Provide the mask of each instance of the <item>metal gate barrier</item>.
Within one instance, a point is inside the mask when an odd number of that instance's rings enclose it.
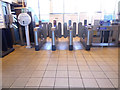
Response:
[[[51,24],[53,23],[46,24],[48,23],[44,23],[40,26],[42,27],[37,27],[34,29],[35,39],[35,49],[36,51],[40,49],[40,48],[46,41],[47,36],[51,38],[52,40],[52,50],[55,51],[56,49],[56,44],[58,40],[57,39],[62,37],[67,38],[68,36],[69,42],[69,50],[73,50],[73,38],[77,36],[80,37],[80,41],[83,45],[86,51],[87,50],[91,50],[89,49],[93,46],[116,46],[118,45],[119,37],[119,32],[120,32],[119,30],[120,26],[116,25],[115,27],[115,25],[111,26],[90,26],[82,25],[82,24],[80,21],[77,25],[75,22],[73,24],[69,24],[67,27],[67,23],[64,23],[63,26],[63,36],[62,33],[62,25],[59,21],[58,26],[57,24],[53,25]],[[76,33],[77,29],[78,31],[78,36]],[[78,30],[76,27],[78,24]]]
[[[56,27],[53,27],[51,28],[52,32],[51,30],[52,36],[52,50],[55,51],[56,49],[56,37],[62,38],[60,37],[64,36],[62,37],[66,38],[68,37],[69,42],[68,46],[69,44],[69,49],[70,51],[73,50],[73,38],[77,36],[81,37],[80,38],[80,41],[83,45],[85,48],[85,50],[90,50],[91,46],[91,41],[92,31],[88,28],[86,26],[82,26],[82,23],[78,23],[78,36],[76,33],[76,25],[77,25],[74,21],[73,26],[73,28],[69,23],[69,25],[67,29],[67,23],[64,23],[63,26],[63,35],[61,34],[62,30],[61,27],[61,23],[58,23],[58,27],[54,28]]]
[[[67,25],[65,22],[64,27],[64,37],[67,38],[68,36],[69,42],[69,49],[70,51],[73,50],[73,30],[72,26],[70,26],[68,27],[69,29],[67,31]],[[55,51],[56,49],[56,45],[57,39],[58,37],[62,37],[61,33],[58,33],[62,31],[59,30],[61,25],[59,24],[61,23],[57,24],[60,25],[59,28],[58,30],[57,27],[53,27],[51,28],[52,34],[52,51]]]
[[[119,38],[119,28],[120,26],[116,25],[111,25],[113,26],[93,26],[93,33],[92,42],[92,46],[118,46]]]
[[[80,35],[79,33],[80,41],[83,45],[85,49],[85,50],[89,51],[91,47],[92,33],[92,27],[85,27],[83,28],[85,29],[81,29],[84,27],[82,27],[78,29],[80,30],[79,31]],[[80,23],[80,25],[81,25],[81,24]]]
[[[72,51],[73,49],[73,31],[72,26],[69,26],[69,50]]]
[[[46,25],[44,24],[42,25],[40,26],[42,27],[35,27],[34,29],[35,43],[35,51],[39,51],[40,49],[46,41],[47,36]]]

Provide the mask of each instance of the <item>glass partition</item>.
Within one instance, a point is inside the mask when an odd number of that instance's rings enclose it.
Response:
[[[28,7],[32,7],[34,10],[37,16],[39,17],[39,11],[38,6],[40,6],[40,18],[42,21],[46,21],[50,22],[54,19],[55,19],[59,22],[67,22],[71,19],[73,21],[79,22],[83,22],[85,18],[86,19],[88,20],[88,23],[90,23],[94,24],[94,20],[108,20],[106,19],[110,20],[117,19],[118,17],[118,3],[120,0],[30,0],[30,1],[28,0]]]

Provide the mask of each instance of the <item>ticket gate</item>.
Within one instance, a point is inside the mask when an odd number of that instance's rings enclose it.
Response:
[[[36,50],[35,48],[36,51],[40,50],[40,47],[45,43],[43,43],[45,39],[46,42],[47,35],[50,39],[51,37],[52,45],[52,51],[55,51],[56,49],[56,45],[58,41],[58,38],[61,38],[62,36],[65,38],[68,38],[68,42],[69,50],[72,51],[73,49],[73,39],[74,37],[79,36],[80,38],[80,42],[82,43],[86,50],[90,50],[91,46],[91,33],[92,33],[90,29],[85,26],[83,26],[81,22],[79,23],[78,24],[78,36],[76,33],[76,31],[77,27],[76,29],[77,24],[74,22],[72,26],[71,22],[67,27],[67,23],[64,23],[63,26],[63,35],[62,34],[62,24],[60,22],[57,24],[53,24],[52,26],[52,23],[47,24],[47,29],[45,24],[41,25],[41,27],[42,27],[40,31],[39,30],[37,27],[38,30],[35,29],[34,31],[35,35],[35,46]],[[41,34],[42,32],[42,36]],[[49,34],[46,34],[47,33]],[[38,39],[39,38],[41,39]]]
[[[69,26],[69,50],[72,51],[73,49],[73,31],[72,26]]]
[[[34,36],[35,40],[35,51],[39,51],[42,46],[43,46],[46,41],[47,37],[47,28],[46,30],[45,25],[40,25],[42,26],[36,27],[34,29],[34,34],[35,38]]]
[[[54,34],[56,34],[55,30],[56,32],[56,27],[52,27],[51,32],[52,30],[52,51],[55,51],[56,49],[56,35]]]
[[[51,39],[52,37],[51,29],[52,27],[52,23],[49,23],[48,26],[48,35]]]
[[[62,27],[61,29],[62,26],[60,22],[58,24],[58,37],[61,38],[62,36]]]
[[[113,25],[109,26],[93,26],[93,30],[92,28],[93,33],[92,42],[92,46],[118,46],[119,38],[119,28],[120,26],[118,25]]]
[[[79,29],[79,33],[80,41],[83,45],[85,49],[85,50],[89,51],[91,47],[91,44],[92,40],[91,42],[92,38],[92,27],[85,27],[81,26],[83,27],[78,27]],[[79,24],[81,25],[80,22]]]
[[[75,22],[72,24],[71,25],[71,20],[69,25],[66,24],[68,23],[64,23],[63,26],[63,35],[62,32],[62,25],[59,21],[59,23],[54,25],[54,23],[52,26],[52,23],[47,24],[47,28],[46,29],[46,25],[42,25],[42,30],[41,28],[39,35],[41,36],[36,36],[38,35],[38,32],[35,36],[36,40],[36,46],[40,49],[35,49],[37,50],[41,49],[39,48],[44,44],[42,43],[45,39],[46,41],[47,36],[51,38],[52,42],[52,51],[55,51],[56,49],[57,44],[58,40],[58,38],[65,37],[63,38],[68,38],[68,44],[70,52],[72,49],[73,51],[73,38],[78,36],[80,38],[80,44],[81,42],[85,50],[89,51],[92,48],[90,47],[97,46],[116,46],[118,45],[119,37],[119,30],[120,26],[105,26],[107,27],[103,26],[96,26],[86,25],[86,22],[85,25],[82,25],[82,24],[80,21],[77,25]],[[76,27],[78,24],[78,35],[76,33],[77,28]],[[104,32],[110,32],[108,33],[110,34],[106,35]],[[96,33],[94,32],[97,32],[97,36],[93,35]],[[37,40],[37,38],[40,38],[38,37],[42,37],[41,38]],[[106,27],[106,31],[105,29]],[[107,36],[107,38],[105,37]],[[47,33],[49,34],[46,34]],[[40,43],[37,43],[38,42]]]
[[[58,27],[54,28],[56,27],[53,27],[51,28],[52,32],[51,31],[52,35],[52,50],[55,51],[56,49],[56,44],[57,40],[56,42],[56,36],[60,38],[63,36],[65,38],[69,37],[68,38],[69,44],[68,43],[69,47],[69,50],[72,51],[73,49],[73,38],[77,36],[81,37],[80,38],[80,42],[82,43],[86,50],[90,50],[91,46],[91,34],[92,32],[85,26],[83,26],[81,22],[79,23],[78,24],[78,36],[76,33],[76,27],[77,25],[75,21],[72,26],[71,21],[69,21],[69,25],[67,27],[67,23],[64,23],[63,26],[63,35],[60,33],[62,32],[61,27],[61,23],[58,23]]]
[[[64,26],[65,24],[64,31],[65,31],[64,35],[65,39],[67,36],[69,39],[69,50],[72,51],[73,49],[73,31],[72,26],[69,26],[69,29],[67,31],[66,24],[65,22]],[[52,27],[51,32],[52,30],[52,51],[55,51],[56,49],[56,45],[58,37],[61,37],[60,33],[58,36],[59,31],[57,32],[56,33],[57,29],[56,27]]]

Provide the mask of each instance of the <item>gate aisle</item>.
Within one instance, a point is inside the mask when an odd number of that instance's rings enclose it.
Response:
[[[68,42],[68,38],[67,38],[61,37],[63,38],[58,38],[58,41],[56,45],[56,50],[69,50],[69,49],[68,45],[69,46]],[[81,43],[80,42],[80,38],[76,37],[77,38],[73,38],[73,49],[76,50],[80,50],[84,49]],[[47,38],[47,41],[46,42],[41,49],[42,50],[51,50],[52,48],[51,49],[52,45],[51,38]]]

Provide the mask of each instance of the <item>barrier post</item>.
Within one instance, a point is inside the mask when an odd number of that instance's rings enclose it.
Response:
[[[52,27],[51,31],[52,29],[52,51],[55,51],[56,50],[56,46],[55,37],[55,27]]]
[[[34,28],[34,32],[35,42],[35,51],[39,51],[40,50],[39,45],[38,32],[39,27],[35,27],[37,28]]]
[[[73,33],[72,26],[69,26],[69,50],[72,51],[73,49]]]

